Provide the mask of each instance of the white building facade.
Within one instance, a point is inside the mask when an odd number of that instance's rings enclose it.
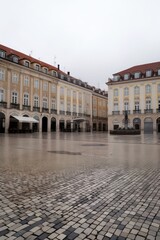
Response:
[[[132,67],[123,71],[113,74],[113,78],[109,80],[107,84],[108,86],[108,129],[111,130],[124,127],[124,115],[127,111],[129,123],[129,127],[142,130],[145,133],[153,133],[153,131],[160,132],[160,62],[156,62]]]

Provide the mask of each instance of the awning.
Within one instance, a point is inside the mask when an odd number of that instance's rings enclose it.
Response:
[[[34,123],[38,123],[39,121],[31,117],[17,116],[12,116],[20,122]]]
[[[74,120],[73,118],[73,122],[82,122],[86,120],[83,118],[75,118]]]

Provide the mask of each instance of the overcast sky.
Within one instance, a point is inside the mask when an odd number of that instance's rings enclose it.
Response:
[[[160,0],[0,0],[0,6],[1,10],[0,19],[0,43],[29,55],[31,52],[33,57],[56,66],[60,64],[61,70],[66,72],[70,71],[71,75],[94,86],[103,89],[107,89],[106,84],[108,77],[112,77],[112,74],[138,64],[160,61]]]

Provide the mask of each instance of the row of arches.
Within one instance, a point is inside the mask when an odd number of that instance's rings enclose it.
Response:
[[[144,133],[152,133],[154,129],[154,122],[155,120],[150,117],[146,117],[143,121]],[[129,127],[130,126],[134,126],[132,127],[138,130],[141,130],[142,128],[142,120],[139,118],[134,118],[132,123],[128,118]],[[159,116],[156,120],[156,128],[157,132],[160,132],[160,118]],[[113,129],[116,129],[120,127],[120,123],[118,121],[114,121],[113,125]],[[124,120],[121,122],[124,123]]]
[[[68,132],[75,131],[83,131],[85,128],[85,131],[90,131],[90,125],[89,121],[74,121],[61,119],[59,120],[53,117],[51,119],[46,116],[42,116],[41,119],[39,116],[35,115],[32,119],[38,120],[35,122],[19,122],[16,117],[15,115],[10,115],[8,121],[8,125],[7,123],[5,114],[2,112],[0,112],[0,133],[8,132],[11,133],[18,133],[23,132],[21,133],[30,132],[40,132],[38,131],[45,132],[54,132],[59,131],[64,132],[64,131]],[[23,117],[29,117],[29,115],[25,114],[24,113]]]

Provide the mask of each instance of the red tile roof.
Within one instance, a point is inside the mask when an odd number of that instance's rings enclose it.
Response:
[[[21,59],[19,60],[25,60],[23,59],[30,61],[32,63],[37,63],[41,65],[42,67],[46,67],[50,70],[55,70],[55,71],[63,73],[62,72],[62,71],[57,69],[56,67],[49,64],[43,62],[30,56],[15,50],[0,44],[0,49],[6,52],[6,55],[11,55],[11,54],[15,55]]]
[[[113,75],[113,76],[117,75],[124,76],[124,74],[134,74],[136,72],[140,72],[144,74],[147,70],[153,70],[155,73],[159,68],[160,70],[160,62],[152,62],[154,63],[150,63],[141,65],[134,66],[125,70],[118,72],[114,74]]]

